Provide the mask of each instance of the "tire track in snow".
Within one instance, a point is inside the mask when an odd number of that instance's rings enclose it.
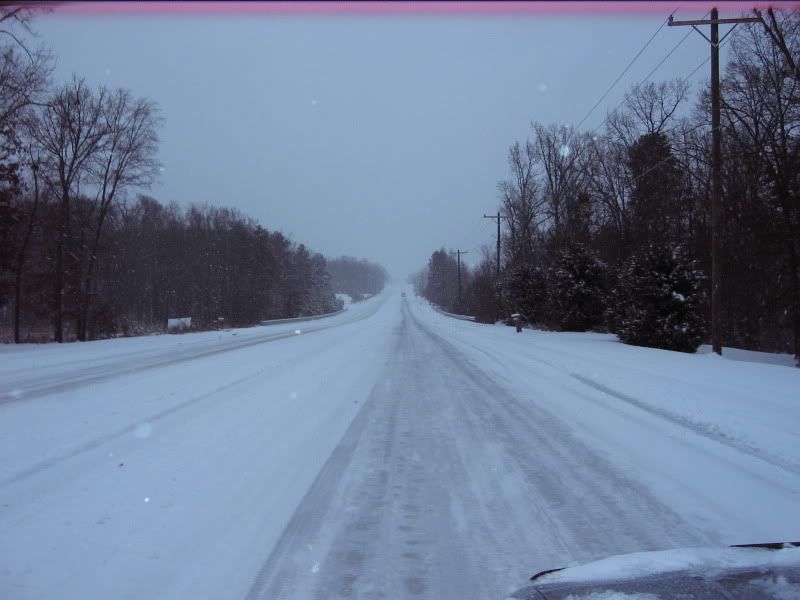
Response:
[[[654,406],[611,388],[580,374],[570,373],[571,377],[588,386],[631,405],[641,410],[666,420],[672,423],[690,430],[697,434],[722,444],[797,475],[800,475],[800,466],[747,444],[738,439],[727,436],[702,424],[667,410]]]
[[[0,481],[0,489],[24,480],[52,467],[102,446],[119,438],[133,434],[142,422],[154,423],[204,400],[212,397],[222,392],[228,391],[259,376],[260,372],[236,380],[228,384],[219,387],[210,392],[193,397],[154,414],[146,418],[101,437],[93,439],[78,446],[63,454],[42,460],[1,480]]]
[[[199,348],[182,348],[180,355],[174,356],[176,349],[170,348],[160,351],[138,351],[121,355],[118,361],[98,365],[70,377],[61,372],[49,377],[36,376],[31,383],[8,384],[9,391],[0,394],[0,405],[26,400],[54,393],[62,392],[109,380],[120,376],[140,373],[148,370],[169,367],[194,360],[297,336],[295,331],[245,338],[238,340],[227,340],[221,344],[216,344],[209,348],[205,343]],[[386,300],[386,295],[370,309],[354,318],[302,330],[304,335],[356,323],[370,317],[376,313]],[[146,358],[137,364],[131,365],[127,364],[132,356],[146,354]]]
[[[260,377],[269,372],[281,371],[295,363],[293,359],[264,368],[209,391],[189,398],[119,429],[81,444],[62,454],[41,460],[0,480],[0,489],[4,488],[25,480],[41,472],[121,438],[134,434],[137,428],[144,422],[152,424],[219,394],[229,391]],[[178,359],[170,363],[161,362],[159,365],[167,366],[197,358],[207,357],[231,350],[243,349],[259,344],[298,336],[293,332],[272,336],[267,340],[262,338],[249,344],[239,345],[233,348],[221,349],[199,355]],[[317,328],[313,331],[320,331],[357,323],[374,314],[383,303],[383,301],[372,310],[357,319]],[[126,376],[148,368],[142,368],[109,375],[106,380],[118,376]],[[312,354],[319,351],[318,347],[311,350]],[[332,341],[328,346],[336,344]]]
[[[43,471],[66,461],[91,451],[120,438],[133,434],[140,425],[144,422],[152,424],[210,398],[222,393],[227,392],[264,375],[267,371],[279,371],[290,365],[289,361],[250,374],[218,387],[213,390],[190,398],[140,420],[101,437],[96,438],[79,445],[67,452],[60,455],[42,460],[1,480],[0,481],[0,489],[26,479]]]
[[[640,484],[620,473],[583,443],[559,421],[529,402],[520,402],[472,364],[461,353],[414,318],[404,302],[399,346],[365,406],[316,480],[254,580],[246,600],[314,600],[339,598],[496,599],[523,583],[536,568],[601,557],[610,552],[641,550],[708,542],[710,538],[692,528]]]
[[[528,356],[527,358],[548,367],[554,371],[565,373],[581,384],[626,403],[631,406],[677,425],[705,438],[721,444],[795,475],[800,475],[800,465],[748,444],[742,440],[728,436],[722,432],[712,429],[706,425],[665,409],[659,408],[597,382],[586,376],[571,372],[556,363],[537,357]],[[498,365],[507,366],[503,359],[481,347],[460,339],[459,343],[480,352]],[[574,358],[579,358],[577,354],[553,350],[553,352]],[[555,383],[567,390],[571,389],[553,379]],[[597,402],[588,394],[585,398]],[[513,361],[518,357],[511,357]]]

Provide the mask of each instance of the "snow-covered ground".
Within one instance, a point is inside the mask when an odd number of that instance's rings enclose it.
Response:
[[[295,335],[314,332],[360,320],[375,312],[377,306],[375,302],[348,306],[345,312],[319,320],[269,324],[268,328],[260,326],[181,334],[166,334],[66,344],[28,344],[20,345],[0,344],[0,403],[63,390],[72,386],[110,379],[124,373],[131,373],[192,360]]]
[[[437,598],[502,598],[537,571],[629,552],[800,538],[800,433],[800,369],[629,347],[602,335],[545,333],[459,321],[437,313],[407,290],[393,289],[326,320],[261,328],[76,344],[0,348],[0,598]]]
[[[226,332],[203,333],[74,344],[3,348],[0,390],[10,392],[0,404],[0,598],[239,598],[246,592],[259,565],[359,409],[384,364],[388,351],[382,344],[398,314],[397,299],[376,298],[344,314],[324,320]],[[24,390],[35,389],[37,374],[50,385],[62,376],[71,384],[30,395]],[[109,372],[99,378],[96,365]]]
[[[723,347],[722,352],[723,358],[740,361],[793,367],[797,367],[797,361],[793,355],[785,353],[772,353],[747,350],[736,348]],[[703,344],[698,348],[697,353],[702,355],[712,353],[712,347],[708,344]]]
[[[637,415],[643,412],[691,430],[800,474],[800,370],[772,364],[760,353],[729,349],[723,352],[731,358],[722,358],[709,352],[689,354],[623,345],[611,334],[547,332],[527,329],[517,334],[512,327],[468,323],[448,318],[431,309],[426,302],[416,298],[419,309],[429,321],[445,329],[448,340],[481,364],[482,368],[512,382],[521,393],[533,391],[546,382],[556,386],[551,397],[557,401],[563,396],[558,390],[575,391],[578,396],[590,395],[594,401]],[[560,409],[569,410],[572,405],[559,404]]]

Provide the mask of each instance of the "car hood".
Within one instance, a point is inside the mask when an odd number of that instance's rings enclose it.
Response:
[[[544,571],[531,578],[532,584],[515,592],[509,598],[516,600],[786,600],[800,600],[800,543],[779,543],[775,544],[758,544],[725,548],[697,548],[628,554],[615,556],[573,567]]]

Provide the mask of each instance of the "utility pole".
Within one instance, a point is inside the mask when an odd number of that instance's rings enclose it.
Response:
[[[713,353],[722,354],[721,330],[721,312],[722,307],[721,286],[722,281],[720,264],[721,256],[720,240],[721,218],[721,150],[720,107],[719,45],[734,29],[729,30],[720,41],[719,36],[719,24],[733,24],[734,28],[738,23],[760,22],[761,18],[753,17],[719,19],[717,7],[710,10],[710,19],[675,21],[670,14],[668,26],[691,26],[711,44],[711,82],[712,126],[712,184],[711,188],[712,214],[712,289],[711,312],[711,335]],[[711,25],[710,38],[697,28],[698,25]]]
[[[496,291],[497,295],[496,300],[496,317],[495,321],[498,321],[500,317],[500,301],[501,297],[500,280],[500,244],[501,238],[500,223],[502,219],[506,219],[509,217],[501,216],[499,210],[496,216],[483,214],[483,217],[489,219],[496,220],[497,226],[496,266]]]
[[[460,256],[469,252],[467,251],[457,250],[455,253],[457,254],[458,274],[458,302],[459,310],[461,310],[462,303],[461,282],[461,267]],[[453,254],[453,252],[450,253]]]

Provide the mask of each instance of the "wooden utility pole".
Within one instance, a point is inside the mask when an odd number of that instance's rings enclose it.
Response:
[[[675,21],[670,14],[668,26],[691,26],[710,43],[711,47],[712,159],[712,184],[711,188],[712,214],[712,288],[711,311],[711,328],[712,348],[714,352],[721,355],[722,351],[721,330],[721,316],[722,308],[721,285],[722,278],[720,265],[721,255],[720,241],[721,229],[721,149],[720,108],[719,48],[721,43],[734,29],[729,30],[722,40],[719,39],[719,24],[733,24],[734,28],[738,23],[760,22],[759,18],[751,17],[719,19],[717,8],[712,8],[709,19]],[[711,25],[710,38],[697,28],[698,25]]]
[[[496,216],[483,214],[483,217],[489,219],[496,220],[497,226],[496,266],[496,279],[495,283],[496,289],[496,317],[495,321],[498,321],[500,317],[500,302],[501,298],[500,275],[500,246],[501,238],[500,223],[502,219],[507,219],[507,216],[501,216],[499,210]]]
[[[457,254],[458,276],[458,302],[459,310],[461,310],[462,303],[461,280],[461,267],[460,256],[469,252],[467,251],[457,250],[455,253]],[[453,252],[450,253],[453,254]]]

